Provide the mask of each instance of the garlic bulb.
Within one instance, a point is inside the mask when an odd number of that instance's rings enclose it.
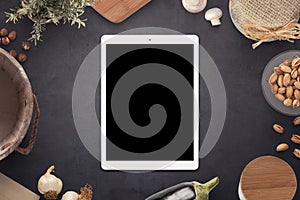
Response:
[[[43,176],[41,176],[38,182],[38,191],[42,194],[43,194],[45,199],[56,199],[58,194],[61,192],[63,185],[62,181],[54,175],[50,173],[54,172],[55,168],[54,166],[51,166],[46,172]]]
[[[91,186],[87,185],[86,185],[80,189],[80,194],[77,193],[73,191],[69,191],[64,194],[61,200],[92,200],[93,192]]]
[[[79,197],[78,193],[77,193],[73,191],[69,191],[67,192],[63,195],[61,200],[78,200]]]

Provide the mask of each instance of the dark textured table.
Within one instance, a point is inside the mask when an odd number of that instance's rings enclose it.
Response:
[[[34,91],[37,95],[42,113],[40,123],[38,136],[33,152],[27,157],[15,153],[0,162],[0,171],[16,180],[35,192],[38,178],[51,164],[55,164],[57,168],[57,175],[64,180],[64,191],[71,189],[76,190],[88,182],[95,190],[95,199],[113,200],[118,199],[140,200],[153,193],[168,186],[184,181],[193,180],[205,181],[217,175],[220,177],[221,182],[211,195],[211,199],[238,199],[237,191],[240,174],[246,164],[255,157],[268,154],[279,156],[291,164],[299,177],[300,160],[296,159],[291,153],[294,146],[287,152],[278,154],[274,150],[278,143],[289,141],[290,133],[295,132],[300,133],[300,129],[292,126],[292,118],[284,116],[272,110],[265,101],[261,91],[260,82],[264,67],[271,58],[280,52],[291,49],[300,49],[300,43],[277,42],[262,45],[255,51],[251,49],[251,41],[243,37],[234,27],[229,17],[227,1],[209,1],[207,8],[218,6],[224,11],[224,15],[221,26],[213,28],[204,18],[204,13],[195,15],[185,12],[179,0],[155,0],[122,24],[112,24],[99,15],[92,9],[88,8],[85,15],[88,19],[87,28],[78,29],[74,26],[64,25],[56,26],[52,24],[48,25],[43,37],[44,41],[29,52],[29,58],[24,67],[31,81]],[[201,39],[201,43],[215,61],[222,75],[226,87],[228,110],[225,126],[219,142],[210,154],[202,160],[200,169],[194,172],[157,172],[142,174],[132,174],[121,172],[105,172],[100,170],[98,161],[89,154],[82,144],[78,136],[74,125],[72,113],[72,90],[77,71],[80,65],[86,56],[99,42],[100,36],[104,34],[113,34],[130,29],[145,26],[152,26],[169,28],[185,33],[193,33],[199,35]],[[3,12],[17,5],[19,1],[0,1],[0,26],[18,30],[18,43],[28,38],[32,23],[27,18],[16,25],[10,24],[5,24],[5,16]],[[201,129],[205,134],[205,128],[209,118],[210,105],[206,86],[201,84],[201,119],[203,123]],[[282,136],[274,134],[271,128],[274,122],[285,124],[288,133]],[[7,49],[18,45],[16,42]],[[295,199],[300,199],[299,192]]]

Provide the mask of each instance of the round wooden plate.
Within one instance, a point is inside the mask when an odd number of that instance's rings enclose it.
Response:
[[[290,165],[286,162],[276,157],[272,156],[264,156],[256,159],[250,162],[246,167],[242,173],[240,181],[239,190],[239,195],[241,200],[292,200],[296,192],[297,188],[297,181],[296,176],[293,170]]]

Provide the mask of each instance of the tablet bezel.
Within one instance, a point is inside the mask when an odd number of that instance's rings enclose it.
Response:
[[[194,170],[198,169],[199,165],[199,37],[196,35],[103,35],[101,38],[101,166],[103,170]],[[194,47],[194,59],[193,63],[194,67],[194,119],[194,156],[193,161],[110,161],[106,160],[106,117],[102,117],[106,115],[106,75],[105,71],[106,67],[106,45],[110,44],[143,44],[147,45],[154,44],[192,44]]]

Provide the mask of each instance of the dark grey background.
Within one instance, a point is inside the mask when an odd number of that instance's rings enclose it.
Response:
[[[0,163],[0,171],[13,178],[35,192],[38,178],[46,168],[53,164],[57,165],[57,173],[64,181],[64,191],[71,189],[76,190],[87,182],[94,187],[95,199],[124,199],[139,200],[165,187],[181,182],[191,180],[205,181],[217,175],[220,177],[221,182],[211,195],[211,199],[224,199],[228,200],[237,199],[237,190],[240,173],[246,164],[252,159],[258,156],[269,154],[278,156],[289,162],[299,175],[300,161],[293,157],[291,148],[288,152],[278,154],[273,150],[279,142],[289,142],[290,132],[300,132],[299,128],[292,127],[292,117],[286,117],[272,110],[265,101],[261,92],[260,81],[264,67],[271,58],[280,52],[291,49],[300,49],[300,43],[277,42],[263,45],[255,51],[251,49],[251,41],[243,37],[234,27],[229,17],[228,8],[228,1],[209,0],[207,8],[218,6],[224,11],[223,24],[219,27],[213,28],[204,18],[204,13],[195,15],[185,12],[179,0],[155,0],[122,24],[113,24],[107,21],[96,13],[90,8],[85,11],[88,18],[87,27],[80,30],[68,25],[57,26],[49,24],[44,35],[44,42],[29,52],[29,60],[23,65],[32,83],[34,91],[38,97],[42,113],[37,141],[33,152],[27,157],[22,156],[15,153]],[[223,77],[226,87],[228,102],[228,110],[226,122],[222,136],[213,151],[206,158],[202,160],[200,170],[193,172],[156,172],[145,174],[129,174],[121,172],[104,172],[99,170],[99,163],[87,152],[77,136],[72,117],[72,89],[77,70],[85,57],[99,42],[100,35],[117,33],[130,29],[144,26],[155,26],[169,28],[185,33],[194,33],[200,36],[201,43],[214,59]],[[18,38],[14,45],[28,38],[32,23],[27,18],[17,25],[5,24],[5,17],[3,13],[11,7],[17,6],[20,1],[0,1],[0,15],[1,25],[18,31]],[[205,87],[201,83],[201,122],[204,128],[208,122],[209,116],[209,101]],[[281,136],[273,133],[271,126],[275,122],[284,124],[287,130],[285,135]],[[300,194],[294,199],[300,199]]]

